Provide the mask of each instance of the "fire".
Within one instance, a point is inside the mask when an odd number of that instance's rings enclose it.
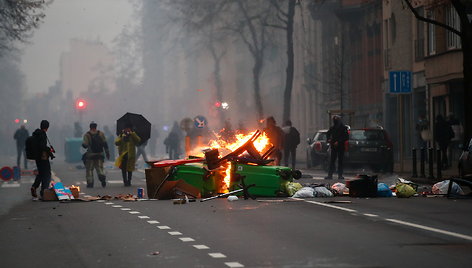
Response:
[[[237,134],[232,137],[224,139],[222,136],[215,132],[216,139],[210,140],[208,147],[204,147],[195,148],[189,155],[204,157],[203,150],[209,147],[212,149],[218,149],[220,153],[220,157],[225,155],[234,151],[246,143],[257,132],[255,131],[248,134]],[[224,185],[220,191],[223,192],[228,192],[230,186],[232,165],[231,162],[228,162],[223,165],[223,167],[217,171],[218,175],[223,178]],[[267,133],[263,133],[252,143],[258,152],[262,155],[268,147],[272,146],[266,134]]]

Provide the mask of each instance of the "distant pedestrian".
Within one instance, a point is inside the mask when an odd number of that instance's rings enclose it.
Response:
[[[461,149],[463,140],[463,127],[460,121],[452,114],[453,113],[449,114],[447,118],[447,122],[451,127],[454,133],[454,137],[451,140],[450,146],[449,147],[448,154],[449,166],[452,166],[452,161],[458,159],[460,154]]]
[[[113,134],[110,130],[108,126],[104,126],[104,134],[106,138],[110,156],[109,160],[111,161],[115,161],[115,146],[114,142],[115,138]]]
[[[294,127],[292,126],[292,122],[289,120],[287,120],[284,125],[282,129],[284,133],[284,145],[283,143],[284,149],[284,154],[283,154],[285,166],[289,166],[289,157],[291,160],[291,165],[292,169],[295,169],[296,163],[296,151],[297,147],[300,143],[300,134],[298,130]]]
[[[442,168],[445,169],[449,168],[449,163],[447,153],[448,147],[450,143],[452,138],[454,138],[454,133],[452,128],[450,124],[446,122],[443,116],[439,114],[436,118],[434,129],[434,137],[441,151],[442,159]]]
[[[27,169],[27,161],[25,149],[25,142],[29,135],[29,133],[25,126],[26,125],[21,125],[21,127],[17,130],[16,131],[14,135],[14,139],[16,140],[17,156],[17,167],[20,168],[20,163],[21,157],[23,154],[24,162],[24,168]]]
[[[180,154],[180,147],[181,139],[182,139],[180,130],[178,125],[175,121],[171,131],[168,135],[166,139],[164,140],[164,144],[166,148],[166,153],[170,154],[169,155],[169,159],[178,159]]]
[[[143,160],[143,161],[147,162],[149,161],[146,153],[145,148],[147,146],[148,142],[147,139],[145,142],[138,146],[137,147],[136,159],[137,161],[142,154]]]
[[[108,145],[104,133],[96,129],[98,124],[92,121],[89,126],[90,130],[84,134],[83,138],[82,147],[88,150],[85,154],[85,160],[86,176],[87,188],[93,188],[94,184],[94,178],[93,173],[95,169],[99,180],[100,180],[102,187],[106,187],[106,177],[103,166],[105,156],[103,155],[105,154],[107,159],[110,159],[110,155]]]
[[[35,160],[38,173],[33,184],[31,188],[31,193],[33,197],[37,198],[37,193],[36,191],[39,186],[41,186],[40,197],[43,198],[44,190],[49,188],[51,181],[51,168],[49,158],[53,159],[54,157],[53,153],[55,152],[52,146],[48,146],[48,140],[46,132],[48,131],[49,126],[49,122],[46,120],[42,120],[40,124],[40,128],[35,130],[32,135],[35,139],[36,147],[38,151],[37,153],[38,157]]]
[[[151,157],[156,157],[157,154],[156,149],[157,140],[159,137],[159,132],[155,125],[152,125],[151,131],[151,135],[150,137],[148,146],[149,146]]]
[[[115,145],[118,146],[118,151],[119,155],[115,162],[115,166],[119,167],[121,169],[124,186],[131,186],[132,173],[135,169],[136,159],[136,148],[137,144],[141,141],[140,137],[132,130],[133,126],[129,124],[127,124],[120,135],[115,139]]]
[[[270,155],[275,159],[274,163],[276,166],[280,165],[282,156],[283,144],[283,137],[284,135],[282,129],[278,126],[277,126],[275,118],[271,116],[266,119],[266,127],[264,130],[268,138],[270,143],[274,146],[274,150],[272,154]]]
[[[423,148],[427,148],[428,146],[428,141],[430,141],[431,137],[429,129],[429,122],[426,118],[424,114],[423,114],[419,116],[419,117],[415,128],[417,133],[418,145],[420,149]]]
[[[343,174],[343,163],[345,147],[345,142],[349,140],[348,127],[344,124],[339,116],[336,115],[332,117],[333,122],[333,126],[330,127],[327,133],[327,140],[330,146],[330,163],[329,167],[328,176],[324,179],[332,179],[332,175],[334,172],[336,159],[338,160],[338,164],[337,168],[338,174],[338,179],[344,179]]]

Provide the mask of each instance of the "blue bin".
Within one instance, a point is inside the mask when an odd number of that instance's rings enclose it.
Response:
[[[81,162],[82,160],[82,156],[81,147],[83,139],[81,138],[77,138],[73,137],[75,138],[65,138],[65,145],[64,149],[65,155],[65,161],[70,163],[74,163]]]

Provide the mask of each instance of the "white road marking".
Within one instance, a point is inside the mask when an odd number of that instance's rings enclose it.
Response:
[[[207,255],[209,255],[213,258],[226,258],[226,255],[225,255],[221,253],[210,253]]]
[[[168,226],[157,226],[158,228],[162,230],[167,229],[172,229]]]
[[[15,188],[20,187],[20,184],[18,183],[4,183],[0,186],[3,188]]]
[[[184,238],[179,238],[181,241],[186,242],[190,242],[195,241],[193,238],[187,237],[182,237]]]
[[[126,211],[132,210],[129,208],[121,208],[121,210]]]
[[[102,203],[106,201],[104,200],[97,200],[96,202]]]
[[[151,217],[147,216],[138,216],[138,218],[143,219],[148,219]]]
[[[111,202],[106,202],[105,205],[113,205],[115,203]]]
[[[131,211],[128,213],[133,214],[139,214],[142,212],[135,211]]]
[[[123,206],[119,205],[114,205],[111,207],[117,208],[121,208]]]
[[[304,200],[306,202],[318,205],[332,208],[349,212],[354,213],[358,212],[355,210],[342,207],[340,207],[333,205],[328,204],[314,201]]]
[[[159,224],[159,221],[153,220],[147,221],[149,224]]]
[[[436,228],[426,226],[412,223],[404,221],[393,219],[384,219],[387,221],[395,223],[412,227],[432,232],[434,232],[442,234],[459,238],[466,240],[472,241],[472,236],[470,236],[453,232],[443,230]]]
[[[444,230],[432,227],[422,225],[404,221],[395,219],[385,218],[380,217],[379,216],[375,214],[363,213],[363,215],[371,217],[379,217],[380,219],[384,219],[386,221],[419,229],[437,233],[458,238],[470,241],[472,241],[472,236],[462,234]],[[352,213],[356,213],[358,211],[354,210],[345,208],[318,202],[314,201],[305,200],[296,198],[293,198],[293,199],[306,201],[305,202],[336,209],[341,210]]]
[[[182,233],[177,231],[172,231],[167,233],[169,233],[169,234],[174,236],[178,235],[182,235]]]
[[[195,247],[197,249],[209,249],[209,247],[205,245],[193,245],[193,247]]]
[[[225,262],[225,266],[226,265],[231,268],[234,268],[243,267],[245,266],[238,262]]]
[[[121,180],[107,180],[107,183],[113,184],[117,184],[122,183],[124,182]]]

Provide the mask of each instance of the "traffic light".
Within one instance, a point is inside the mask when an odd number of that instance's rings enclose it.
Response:
[[[221,102],[217,101],[214,103],[214,105],[216,108],[220,108],[221,106]]]
[[[82,110],[86,109],[87,105],[87,102],[83,99],[78,99],[76,102],[76,109],[78,110]]]

